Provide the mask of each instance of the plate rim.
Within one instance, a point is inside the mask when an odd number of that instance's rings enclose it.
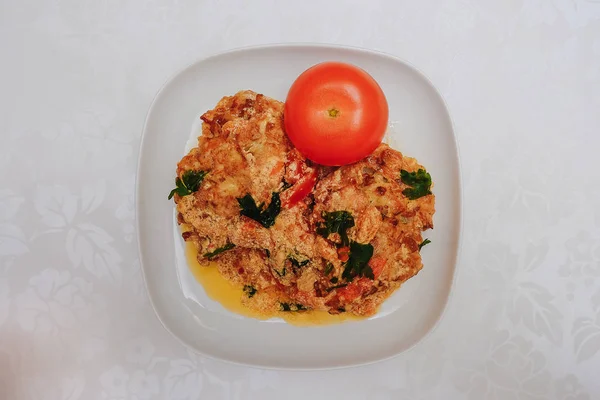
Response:
[[[454,298],[455,287],[457,283],[459,263],[461,259],[464,222],[464,204],[463,181],[459,142],[448,103],[429,77],[413,64],[395,55],[385,52],[368,48],[330,43],[304,42],[280,42],[255,45],[236,47],[195,59],[168,77],[160,87],[152,99],[144,120],[139,145],[136,169],[134,198],[136,239],[139,263],[148,298],[155,315],[165,330],[187,349],[203,357],[240,366],[273,370],[314,371],[342,369],[369,365],[393,359],[412,352],[417,346],[426,342],[437,330],[446,317],[450,304]],[[231,54],[266,49],[276,49],[279,48],[299,49],[304,48],[337,49],[347,50],[379,56],[404,64],[428,83],[444,106],[450,125],[456,158],[459,208],[460,215],[458,221],[456,252],[453,262],[454,266],[449,289],[440,312],[432,326],[426,333],[404,350],[387,356],[361,362],[319,367],[274,366],[261,363],[249,363],[228,358],[219,357],[203,352],[172,331],[157,308],[156,301],[149,284],[144,263],[141,240],[143,233],[140,227],[140,177],[144,154],[143,150],[147,137],[149,119],[155,108],[158,100],[168,86],[178,77],[198,64],[213,59]]]

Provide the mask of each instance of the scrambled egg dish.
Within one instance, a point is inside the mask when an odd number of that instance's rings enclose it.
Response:
[[[293,147],[284,132],[283,103],[248,90],[222,99],[215,108],[202,115],[203,127],[197,145],[177,165],[176,188],[170,193],[177,205],[178,222],[186,226],[183,238],[197,248],[199,262],[209,268],[217,268],[223,277],[239,288],[243,302],[247,307],[267,314],[280,311],[299,312],[322,310],[332,314],[347,313],[362,316],[373,315],[383,301],[405,281],[417,274],[422,267],[419,250],[425,243],[420,232],[433,227],[434,196],[431,192],[431,178],[423,166],[383,143],[368,157],[356,163],[336,168],[317,165],[308,160]]]

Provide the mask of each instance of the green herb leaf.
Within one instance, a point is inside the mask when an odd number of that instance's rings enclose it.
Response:
[[[304,260],[300,262],[293,257],[289,255],[288,259],[294,268],[299,268],[304,266],[308,264],[311,261],[308,259]]]
[[[404,189],[402,193],[406,196],[411,200],[419,198],[432,193],[430,190],[432,182],[430,174],[423,169],[420,169],[416,172],[409,172],[405,170],[401,170],[401,181],[405,184],[412,187]]]
[[[299,303],[280,303],[280,311],[290,312],[297,311],[306,311],[307,309],[305,306]]]
[[[210,260],[211,260],[220,254],[235,247],[235,245],[231,243],[227,243],[227,244],[219,248],[218,248],[212,252],[205,253],[204,256]]]
[[[268,259],[269,257],[270,259],[270,251],[268,249],[264,249],[265,253]]]
[[[325,221],[323,222],[317,227],[316,232],[320,235],[326,238],[333,233],[339,233],[342,242],[341,246],[348,246],[349,242],[347,234],[347,230],[353,227],[355,224],[354,220],[350,212],[346,211],[335,211],[333,212],[324,212],[322,216]]]
[[[330,282],[334,284],[335,284],[340,280],[336,277],[334,277],[330,279]]]
[[[251,298],[257,293],[257,289],[250,285],[245,285],[243,288],[243,290],[249,298]]]
[[[331,262],[327,262],[324,272],[325,277],[326,276],[330,274],[333,270],[334,267],[332,263]]]
[[[420,244],[419,245],[419,251],[420,251],[422,247],[432,242],[427,238]]]
[[[267,228],[274,225],[276,217],[280,213],[281,209],[281,205],[279,193],[272,193],[271,201],[269,205],[261,214],[261,220],[262,220],[261,224]]]
[[[240,214],[248,217],[258,222],[266,228],[271,227],[275,222],[277,216],[281,210],[281,205],[279,193],[273,192],[269,206],[264,209],[264,203],[257,206],[255,201],[249,193],[242,198],[238,198],[238,203],[241,209]]]
[[[250,194],[248,194],[243,197],[237,199],[239,205],[241,209],[240,214],[248,217],[259,222],[260,222],[261,211]]]
[[[187,170],[181,177],[176,178],[176,188],[171,191],[168,197],[169,201],[175,194],[177,194],[182,197],[191,194],[199,189],[202,182],[208,171]]]
[[[372,270],[368,263],[373,254],[373,246],[369,244],[363,244],[355,242],[350,242],[350,250],[349,259],[346,264],[342,276],[346,281],[350,281],[357,276],[362,276],[370,279],[374,279],[374,275]]]

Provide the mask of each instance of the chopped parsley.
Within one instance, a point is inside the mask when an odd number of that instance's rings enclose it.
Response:
[[[317,227],[316,232],[320,235],[326,238],[333,233],[338,233],[340,236],[342,246],[348,246],[349,240],[347,233],[348,229],[352,228],[355,224],[354,220],[350,212],[346,211],[335,211],[333,212],[324,212],[322,216],[324,220]]]
[[[423,242],[419,244],[419,250],[420,252],[421,248],[430,243],[431,243],[431,239],[430,241],[427,237]]]
[[[373,254],[373,246],[370,244],[363,244],[355,242],[350,242],[350,254],[344,270],[342,276],[346,281],[350,281],[357,276],[362,276],[370,279],[374,279],[374,275],[372,270],[368,263]]]
[[[273,191],[270,204],[264,209],[264,202],[257,206],[255,201],[250,194],[247,194],[243,197],[237,199],[241,209],[240,214],[248,217],[258,222],[266,228],[270,227],[275,223],[275,219],[281,210],[281,203],[279,193]]]
[[[280,311],[290,312],[291,311],[306,311],[307,309],[305,306],[299,303],[280,303]]]
[[[182,176],[176,178],[176,188],[171,191],[168,197],[169,201],[175,194],[177,194],[182,197],[193,193],[198,190],[204,178],[208,171],[203,171],[189,170],[184,172]]]
[[[211,252],[205,253],[204,256],[210,260],[211,260],[220,254],[235,247],[235,244],[229,243],[227,243],[227,244]]]
[[[330,282],[334,284],[335,284],[340,280],[336,277],[334,277],[330,279]]]
[[[327,262],[324,272],[325,277],[326,276],[330,274],[333,270],[334,267],[332,263],[331,262]]]
[[[430,174],[423,169],[420,169],[416,172],[409,172],[405,170],[401,170],[401,182],[411,187],[403,190],[403,194],[412,200],[431,194],[430,188],[432,183]]]
[[[243,288],[243,290],[249,298],[251,298],[257,293],[257,289],[250,285],[245,285]]]
[[[268,249],[264,249],[265,253],[268,259],[269,257],[270,259],[270,251]]]

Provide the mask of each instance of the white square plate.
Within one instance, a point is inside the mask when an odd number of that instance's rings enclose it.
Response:
[[[391,56],[359,49],[319,45],[277,45],[242,49],[214,56],[195,63],[179,73],[161,89],[150,108],[144,129],[139,160],[136,199],[139,249],[143,271],[151,300],[159,318],[167,329],[186,345],[204,355],[238,363],[264,367],[304,369],[331,368],[368,363],[394,356],[414,345],[429,332],[439,319],[446,305],[453,281],[461,228],[461,193],[458,154],[450,117],[442,99],[430,82],[414,68]],[[290,85],[301,72],[317,63],[332,60],[352,63],[366,70],[376,79],[386,94],[390,113],[390,128],[385,140],[394,148],[417,159],[432,175],[436,200],[435,229],[424,233],[433,242],[422,250],[424,269],[411,279],[383,304],[378,314],[366,320],[326,326],[296,327],[276,319],[260,321],[233,314],[208,298],[187,267],[182,240],[174,216],[174,204],[166,198],[173,186],[176,164],[181,158],[190,133],[197,134],[198,118],[203,112],[214,107],[220,98],[246,88],[283,101]]]

